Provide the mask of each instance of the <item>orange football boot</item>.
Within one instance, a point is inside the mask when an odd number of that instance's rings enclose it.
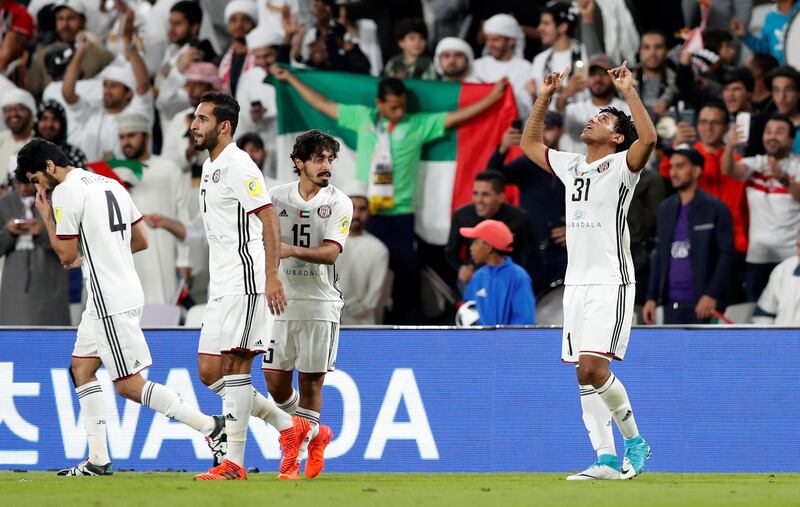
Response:
[[[307,459],[304,472],[307,478],[315,478],[324,470],[324,450],[333,438],[333,433],[330,427],[325,425],[320,425],[318,435],[308,444],[308,459]]]
[[[212,468],[207,472],[199,474],[194,477],[195,480],[246,480],[247,478],[246,472],[244,468],[229,460],[225,459],[220,465]]]

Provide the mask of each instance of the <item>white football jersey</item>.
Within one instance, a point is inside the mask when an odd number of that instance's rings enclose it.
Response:
[[[209,159],[204,162],[199,197],[199,206],[205,229],[209,247],[209,300],[229,295],[255,294],[264,293],[266,280],[265,269],[265,254],[262,235],[262,222],[251,214],[272,205],[261,172],[246,152],[239,149],[234,143],[229,143],[213,162]]]
[[[140,221],[143,217],[133,203],[127,190],[116,181],[81,169],[72,169],[61,184],[52,191],[52,201],[57,236],[61,239],[78,238],[82,257],[82,270],[88,293],[87,311],[96,318],[104,318],[141,307],[144,303],[142,286],[136,272],[130,247],[132,225]]]
[[[635,283],[634,269],[630,249],[629,231],[627,227],[627,215],[635,187],[638,182],[640,174],[629,169],[626,161],[627,151],[611,154],[590,164],[586,163],[584,155],[547,149],[546,156],[549,166],[565,186],[568,266],[565,281],[565,285],[592,285],[599,284],[618,285]]]
[[[273,187],[270,192],[281,226],[281,242],[300,247],[318,247],[326,243],[333,243],[343,251],[348,234],[353,211],[352,201],[341,191],[331,185],[321,189],[310,201],[305,201],[300,195],[298,189],[299,181]],[[279,271],[288,302],[287,310],[281,316],[275,316],[276,320],[318,320],[339,322],[344,302],[338,283],[338,276],[334,265],[314,264],[290,257],[281,260]]]

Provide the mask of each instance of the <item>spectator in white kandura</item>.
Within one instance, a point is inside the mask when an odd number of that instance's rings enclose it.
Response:
[[[263,82],[270,66],[277,61],[278,53],[278,47],[282,42],[282,38],[276,33],[269,33],[261,28],[257,28],[248,34],[246,38],[249,54],[248,58],[252,58],[254,66],[243,73],[239,80],[236,97],[240,107],[239,121],[234,141],[246,133],[257,133],[261,136],[267,155],[267,165],[262,167],[267,170],[269,174],[275,174],[277,163],[274,157],[277,132],[277,107],[275,86]]]
[[[364,229],[370,217],[367,196],[367,184],[353,179],[341,188],[351,198],[353,205],[353,213],[347,247],[337,259],[336,270],[340,277],[340,284],[345,304],[342,315],[342,325],[371,325],[380,324],[378,318],[379,306],[385,287],[388,270],[389,254],[387,247],[374,236]]]
[[[560,142],[561,150],[576,153],[586,153],[586,146],[580,137],[583,130],[590,119],[597,115],[600,109],[606,107],[613,107],[630,114],[629,108],[626,102],[618,98],[608,71],[614,67],[606,55],[600,54],[590,58],[588,64],[588,87],[591,97],[581,100],[567,103],[569,99],[579,93],[582,88],[586,86],[587,80],[582,74],[576,74],[562,91],[556,102],[556,109],[564,112],[565,133]]]
[[[65,48],[74,46],[78,34],[86,29],[87,25],[86,12],[86,7],[83,0],[62,0],[51,7],[55,20],[56,40],[46,45],[40,47],[34,52],[31,65],[26,76],[26,88],[37,97],[41,97],[45,88],[52,80],[51,74],[47,72],[45,60],[49,52],[54,48]],[[86,79],[94,77],[105,67],[113,61],[114,56],[108,49],[101,45],[94,45],[89,49],[90,55],[82,61],[82,74]],[[94,31],[94,27],[90,27],[90,31]]]
[[[5,185],[10,182],[16,167],[16,153],[31,139],[33,130],[33,121],[36,110],[36,104],[33,96],[27,91],[20,89],[15,89],[5,93],[0,99],[0,106],[2,110],[4,124],[8,127],[8,131],[0,132],[0,184]]]
[[[228,35],[232,38],[232,43],[219,60],[218,64],[220,77],[223,83],[223,90],[235,96],[240,76],[254,65],[253,59],[248,54],[248,49],[246,37],[257,25],[258,15],[256,2],[251,0],[232,0],[226,5],[224,14]]]
[[[195,2],[187,0],[182,0],[173,5],[169,12],[168,36],[170,43],[159,66],[154,79],[154,88],[157,94],[155,104],[160,116],[162,131],[165,131],[167,126],[175,114],[188,107],[189,103],[184,87],[186,79],[184,74],[189,65],[197,61],[210,61],[216,56],[213,49],[208,41],[198,39],[203,13],[199,5]]]
[[[150,153],[150,123],[146,116],[136,113],[124,113],[117,117],[120,147],[125,159],[142,162],[141,177],[130,190],[132,201],[143,214],[156,213],[174,217],[184,222],[189,220],[189,202],[192,197],[190,176],[168,160]],[[188,281],[190,273],[187,247],[177,245],[175,238],[165,231],[147,231],[150,247],[134,256],[134,263],[143,287],[145,304],[169,304],[173,302],[177,288],[178,272]]]
[[[196,108],[200,102],[200,97],[207,91],[218,91],[221,85],[221,80],[218,75],[218,69],[214,64],[206,62],[194,62],[188,66],[184,73],[185,82],[184,87],[190,106],[176,114],[170,122],[164,134],[162,156],[172,161],[185,172],[189,172],[196,176],[200,175],[202,165],[208,156],[206,151],[195,151],[192,138],[189,134],[189,130]]]
[[[551,46],[537,55],[533,60],[527,88],[529,94],[535,97],[545,75],[555,71],[560,72],[568,66],[573,72],[565,78],[564,83],[567,86],[575,74],[584,71],[577,62],[586,62],[587,54],[602,53],[602,47],[598,42],[592,45],[593,51],[588,51],[586,47],[574,38],[575,29],[578,23],[578,13],[576,9],[568,4],[553,0],[547,3],[540,15],[540,21],[538,28],[542,43]],[[582,100],[589,97],[587,92],[583,91],[574,96],[573,100]],[[594,30],[587,30],[589,34],[594,34]],[[524,118],[528,115],[519,114]],[[551,104],[551,110],[556,105]]]
[[[145,115],[152,123],[153,115],[153,100],[148,73],[134,40],[133,11],[128,11],[125,16],[123,31],[124,52],[129,64],[125,65],[111,65],[105,68],[101,74],[103,85],[103,97],[101,105],[94,101],[93,97],[85,97],[76,93],[76,84],[80,76],[82,60],[86,57],[90,44],[84,39],[79,38],[75,53],[65,72],[62,90],[64,98],[68,105],[67,110],[73,114],[68,120],[72,126],[69,136],[69,141],[83,150],[90,161],[111,158],[114,154],[121,155],[115,118],[123,112],[135,112]]]
[[[513,88],[520,117],[527,117],[531,110],[532,104],[531,95],[526,91],[525,86],[530,77],[531,67],[530,63],[514,54],[521,29],[516,19],[507,14],[497,14],[486,20],[483,26],[483,31],[486,36],[486,46],[488,54],[474,61],[472,67],[472,74],[468,81],[482,83],[494,83],[506,76]]]
[[[795,233],[800,229],[800,158],[791,155],[791,149],[796,129],[787,116],[775,115],[768,120],[763,133],[763,144],[766,154],[744,158],[737,162],[734,161],[734,150],[742,141],[741,131],[736,127],[730,131],[729,140],[723,154],[721,170],[724,174],[748,182],[746,190],[750,215],[749,239],[746,259],[745,288],[748,301],[757,301],[776,265],[794,254]]]
[[[473,51],[470,45],[462,39],[455,37],[446,37],[437,44],[434,57],[434,65],[437,73],[442,81],[449,81],[462,82],[470,79],[471,76],[474,57]]]
[[[779,264],[771,273],[768,284],[759,299],[753,318],[753,323],[760,324],[770,324],[792,326],[800,325],[800,233],[798,233],[796,240],[797,255],[788,258]]]

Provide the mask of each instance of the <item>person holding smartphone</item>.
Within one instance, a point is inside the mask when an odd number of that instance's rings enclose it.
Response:
[[[0,286],[0,325],[27,326],[52,325],[65,326],[70,325],[68,280],[68,272],[62,266],[51,246],[40,216],[33,206],[33,201],[36,190],[32,184],[14,181],[13,190],[0,199],[0,254],[5,260]]]

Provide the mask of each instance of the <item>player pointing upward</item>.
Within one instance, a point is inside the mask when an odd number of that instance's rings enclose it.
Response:
[[[562,358],[563,362],[576,363],[584,422],[599,459],[583,472],[570,476],[567,480],[610,479],[631,478],[641,473],[651,448],[639,434],[625,386],[609,369],[611,359],[623,360],[629,340],[635,291],[634,269],[630,252],[626,217],[639,176],[656,142],[655,129],[634,87],[632,74],[625,63],[608,71],[616,88],[624,95],[634,119],[612,107],[604,108],[588,122],[581,136],[588,149],[586,156],[552,150],[543,145],[543,120],[551,98],[560,88],[570,68],[546,76],[523,135],[521,146],[526,155],[538,165],[555,174],[567,187],[566,198],[568,266],[565,280]],[[621,468],[616,454],[611,423],[612,416],[625,440],[625,460]]]

